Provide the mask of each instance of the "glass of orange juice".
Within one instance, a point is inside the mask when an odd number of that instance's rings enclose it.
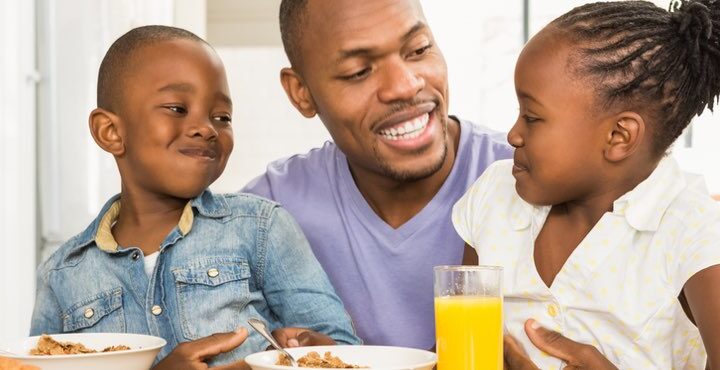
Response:
[[[503,369],[502,276],[502,268],[497,266],[435,266],[434,271],[434,295],[436,335],[436,348],[438,356],[438,370],[499,370]]]

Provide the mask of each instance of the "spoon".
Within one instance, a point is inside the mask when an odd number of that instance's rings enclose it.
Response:
[[[18,357],[18,355],[12,352],[7,351],[2,349],[0,349],[0,355],[16,357]]]
[[[300,367],[295,359],[295,358],[279,345],[275,339],[268,332],[265,323],[259,320],[255,319],[249,319],[248,324],[261,335],[277,350],[284,355],[290,360],[292,367]]]

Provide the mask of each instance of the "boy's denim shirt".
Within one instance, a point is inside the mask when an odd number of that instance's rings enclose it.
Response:
[[[191,201],[193,219],[189,232],[175,227],[161,244],[156,266],[150,278],[145,274],[141,249],[133,247],[104,251],[95,242],[100,221],[119,196],[110,199],[95,220],[85,231],[68,241],[39,268],[36,301],[31,328],[31,336],[46,333],[114,332],[148,334],[164,338],[168,342],[155,361],[162,359],[179,343],[197,339],[218,332],[230,332],[241,326],[246,327],[248,318],[258,318],[268,323],[271,330],[281,327],[304,327],[326,334],[341,344],[358,344],[350,319],[311,250],[301,230],[289,214],[276,203],[248,194],[217,195],[206,191]],[[211,366],[243,359],[248,354],[264,350],[269,344],[253,330],[249,330],[249,337],[240,347],[211,361]]]

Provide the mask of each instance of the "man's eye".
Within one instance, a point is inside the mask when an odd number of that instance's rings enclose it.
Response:
[[[431,49],[433,45],[431,44],[429,44],[425,46],[424,47],[414,50],[411,55],[413,57],[417,56],[421,56],[425,54]]]
[[[370,68],[366,68],[362,70],[357,72],[350,75],[343,76],[342,79],[351,81],[354,80],[359,80],[365,78],[370,73],[371,69]]]
[[[184,107],[182,106],[172,105],[170,106],[166,106],[166,109],[178,114],[185,114],[187,113],[187,109]]]

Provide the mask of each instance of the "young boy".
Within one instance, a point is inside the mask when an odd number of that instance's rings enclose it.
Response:
[[[624,1],[587,4],[562,16],[540,31],[525,47],[517,63],[514,80],[521,113],[507,139],[516,148],[513,161],[498,162],[489,169],[454,207],[453,221],[459,234],[476,249],[480,264],[504,266],[504,320],[509,333],[522,343],[532,360],[542,369],[586,368],[568,358],[553,358],[539,351],[531,340],[537,324],[588,345],[580,356],[602,354],[604,366],[591,368],[650,369],[698,369],[719,367],[720,355],[720,208],[708,194],[701,179],[684,173],[666,152],[694,116],[718,100],[720,84],[720,0],[677,1],[671,13],[645,1]]]
[[[206,190],[222,173],[234,144],[231,125],[232,105],[223,65],[216,53],[206,42],[189,32],[166,26],[147,26],[130,30],[111,46],[101,64],[98,82],[98,107],[89,116],[90,131],[97,144],[115,157],[122,180],[120,194],[110,199],[87,229],[66,243],[39,268],[36,305],[32,321],[31,334],[81,332],[121,332],[142,333],[163,337],[168,343],[157,359],[164,359],[178,344],[194,341],[195,345],[184,345],[162,364],[169,369],[184,360],[201,362],[216,353],[230,351],[209,361],[216,365],[236,362],[251,353],[266,349],[268,343],[256,333],[250,333],[243,345],[233,351],[247,333],[243,331],[205,338],[218,332],[232,332],[254,317],[266,321],[271,329],[286,327],[305,327],[322,334],[310,333],[316,344],[335,341],[350,344],[358,343],[348,316],[294,220],[275,203],[248,194],[218,195]],[[305,330],[289,329],[280,333],[285,339],[292,337]]]

